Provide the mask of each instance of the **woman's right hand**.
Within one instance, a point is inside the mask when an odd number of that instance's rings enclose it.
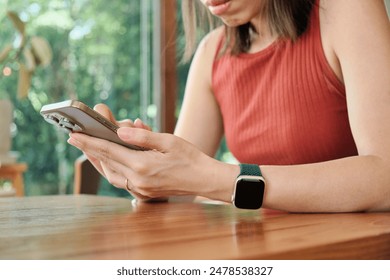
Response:
[[[137,118],[134,122],[132,120],[128,119],[117,121],[114,116],[112,112],[108,106],[104,104],[96,104],[93,109],[109,120],[115,124],[120,127],[127,127],[140,128],[145,129],[151,131],[152,129],[148,125],[144,124],[141,120]],[[108,167],[103,163],[91,155],[87,153],[84,152],[84,153],[88,159],[101,175],[107,178],[106,174],[108,173]]]

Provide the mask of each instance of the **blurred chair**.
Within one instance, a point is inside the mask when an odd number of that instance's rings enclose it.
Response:
[[[28,168],[27,164],[23,163],[10,163],[12,164],[1,165],[0,163],[0,179],[3,179],[10,180],[15,191],[16,196],[20,196],[18,197],[24,196],[24,185],[23,174],[27,169]]]
[[[0,198],[5,197],[12,197],[16,196],[16,191],[15,189],[11,187],[12,188],[5,188],[0,186]]]
[[[100,174],[86,157],[86,156],[82,155],[75,161],[74,190],[74,194],[92,194],[97,195],[101,178]]]

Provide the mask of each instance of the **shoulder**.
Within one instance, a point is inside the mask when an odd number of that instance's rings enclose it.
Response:
[[[224,32],[224,27],[218,27],[205,36],[199,44],[196,51],[193,59],[191,65],[190,74],[189,72],[190,77],[195,76],[205,82],[211,87],[212,68],[215,57]]]
[[[323,18],[321,27],[325,30],[327,34],[332,40],[333,44],[359,38],[359,40],[363,41],[365,37],[369,38],[382,35],[387,37],[390,30],[389,18],[387,14],[385,5],[383,0],[362,0],[358,1],[354,0],[320,0],[320,13]],[[351,45],[356,42],[350,41]]]
[[[383,0],[320,0],[320,8],[321,34],[324,50],[331,65],[335,65],[333,68],[342,81],[345,77],[344,67],[352,62],[356,68],[357,64],[361,57],[369,58],[368,53],[384,54],[389,52],[390,42],[390,27],[389,20]]]
[[[359,0],[358,2],[355,0],[320,0],[320,9],[330,23],[334,23],[347,22],[354,23],[357,25],[367,25],[372,22],[380,20],[385,21],[389,24],[389,19],[387,15],[384,0]],[[366,19],[367,22],[360,21],[360,19]]]
[[[220,44],[223,37],[224,31],[224,26],[221,26],[213,30],[204,37],[199,44],[196,53],[214,59],[215,56],[217,52],[218,47]]]

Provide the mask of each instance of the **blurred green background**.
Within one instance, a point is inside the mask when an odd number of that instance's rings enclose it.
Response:
[[[74,160],[82,154],[66,143],[68,136],[45,122],[38,112],[44,104],[70,99],[78,99],[90,106],[100,103],[105,103],[112,109],[118,119],[128,118],[133,119],[140,117],[154,127],[155,108],[152,97],[142,100],[142,91],[154,91],[150,83],[153,73],[153,63],[152,59],[154,0],[117,0],[108,2],[103,0],[38,0],[34,1],[20,0],[0,0],[0,50],[8,43],[17,44],[19,39],[14,27],[6,15],[7,10],[13,10],[26,24],[26,33],[45,38],[52,47],[53,59],[49,67],[37,69],[32,78],[32,84],[26,99],[17,99],[18,64],[14,61],[0,67],[11,69],[11,74],[0,73],[0,98],[9,98],[14,104],[14,123],[12,127],[13,141],[12,150],[19,152],[19,161],[28,163],[28,170],[25,174],[25,190],[26,196],[73,193]],[[177,35],[177,71],[178,95],[176,116],[179,112],[189,65],[179,63],[184,45],[184,40],[181,24],[180,1],[177,1],[178,26]],[[110,186],[107,181],[103,180],[99,191],[99,195],[128,196],[127,192]],[[229,158],[225,145],[219,156]],[[145,76],[150,78],[142,85],[141,83]]]
[[[152,99],[146,108],[141,108],[141,36],[152,37],[152,6],[146,7],[147,11],[142,11],[142,0],[117,0],[108,2],[101,0],[79,0],[75,1],[53,0],[38,0],[34,1],[16,0],[8,1],[0,0],[0,49],[7,43],[12,42],[17,45],[17,35],[11,22],[6,15],[7,10],[15,11],[26,24],[26,33],[44,37],[51,45],[53,52],[53,62],[46,68],[38,68],[32,79],[32,84],[27,98],[19,100],[16,96],[18,73],[18,63],[9,63],[5,65],[12,70],[12,75],[0,76],[0,98],[9,98],[14,104],[14,123],[12,127],[13,141],[12,149],[20,154],[19,161],[26,162],[29,168],[25,175],[25,185],[26,195],[64,194],[73,192],[73,166],[75,159],[82,154],[66,143],[67,135],[45,122],[39,114],[42,105],[68,99],[78,99],[90,106],[102,102],[110,106],[118,119],[128,118],[133,119],[143,116],[141,111],[153,108]],[[100,192],[109,195],[125,195],[128,193],[111,187],[104,180]],[[141,34],[141,13],[147,13],[147,19],[150,23],[145,33]],[[182,65],[179,78],[185,80],[188,66]],[[153,110],[150,111],[147,121],[153,125]],[[152,69],[152,60],[148,59],[147,69]],[[142,51],[151,52],[150,46]]]

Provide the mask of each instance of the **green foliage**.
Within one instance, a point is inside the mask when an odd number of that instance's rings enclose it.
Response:
[[[74,160],[82,153],[66,143],[67,136],[44,121],[38,112],[44,104],[70,99],[79,99],[91,106],[102,101],[107,104],[116,112],[121,112],[121,117],[134,118],[139,117],[140,59],[140,1],[117,0],[112,2],[85,0],[81,1],[39,0],[32,2],[25,0],[6,1],[5,9],[15,11],[23,21],[28,23],[26,32],[46,38],[52,48],[53,62],[46,69],[38,69],[33,77],[27,100],[18,100],[14,97],[17,90],[17,65],[11,65],[13,71],[11,75],[0,79],[0,91],[4,93],[13,101],[15,108],[15,122],[13,144],[13,149],[20,153],[20,161],[28,163],[29,169],[25,176],[27,195],[66,193],[72,192]],[[13,26],[6,20],[6,15],[2,12],[0,16],[0,49],[4,49],[3,42],[12,42],[15,38]],[[120,192],[115,195],[124,195]]]
[[[11,64],[13,71],[10,76],[0,78],[0,94],[7,95],[13,101],[15,108],[15,125],[13,131],[13,149],[20,153],[20,160],[30,165],[25,177],[27,195],[35,195],[65,193],[71,193],[73,185],[73,166],[75,159],[82,153],[66,143],[67,136],[44,121],[39,112],[44,104],[70,99],[78,99],[91,106],[103,102],[110,106],[120,119],[140,117],[140,37],[140,18],[141,0],[117,0],[113,1],[93,0],[64,1],[60,0],[13,0],[4,2],[0,11],[0,49],[4,48],[3,42],[13,42],[15,30],[3,11],[14,10],[23,21],[27,22],[27,33],[44,37],[51,44],[53,55],[51,64],[46,68],[37,69],[33,77],[27,100],[17,100],[15,96],[17,91],[17,64]],[[177,114],[181,105],[189,64],[178,64],[178,74],[179,96]],[[113,188],[104,180],[100,190],[101,195],[127,196],[127,192]],[[178,63],[181,59],[181,52],[184,47],[183,31],[179,22],[178,38]],[[226,147],[219,152],[219,158],[224,158],[226,154]],[[179,21],[180,17],[180,7],[178,7]]]
[[[8,77],[16,69],[19,73],[17,93],[19,98],[25,98],[30,90],[32,76],[38,66],[46,66],[50,64],[52,57],[51,47],[45,38],[37,36],[32,36],[26,32],[26,25],[14,11],[7,11],[7,17],[12,23],[15,30],[15,37],[14,41],[3,46],[0,52],[0,62],[3,66],[3,76]]]

